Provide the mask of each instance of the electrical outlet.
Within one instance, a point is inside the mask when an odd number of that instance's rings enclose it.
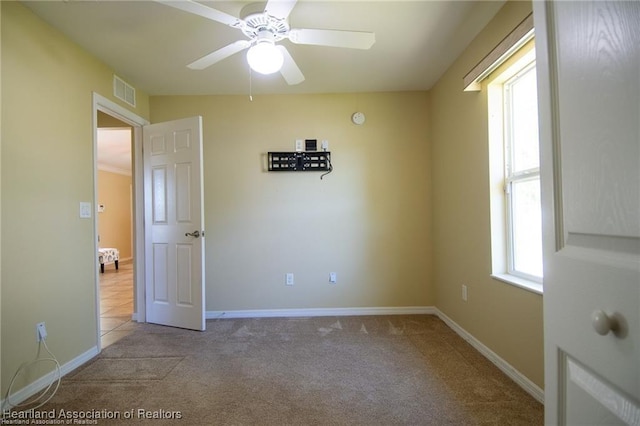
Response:
[[[286,275],[286,279],[285,284],[288,286],[293,286],[294,284],[294,274],[292,273],[287,273]]]
[[[304,140],[300,139],[296,139],[295,144],[295,151],[299,152],[304,151]]]
[[[329,141],[327,140],[322,140],[321,145],[322,150],[324,151],[328,151],[329,149]]]
[[[37,342],[39,342],[46,339],[47,335],[46,327],[44,322],[39,322],[41,323],[36,324],[36,334]]]
[[[331,272],[329,275],[329,282],[335,284],[337,281],[337,274],[335,272]]]
[[[468,290],[466,285],[462,285],[462,300],[466,302],[468,297]]]

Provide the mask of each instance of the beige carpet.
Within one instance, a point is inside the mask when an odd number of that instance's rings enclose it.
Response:
[[[88,411],[120,416],[115,420],[101,420],[96,424],[273,425],[543,425],[543,407],[433,315],[409,316],[327,317],[287,319],[224,319],[207,322],[206,333],[145,324],[137,325],[132,333],[105,349],[100,356],[65,377],[56,395],[42,410]],[[140,418],[145,416],[170,417],[163,420]]]

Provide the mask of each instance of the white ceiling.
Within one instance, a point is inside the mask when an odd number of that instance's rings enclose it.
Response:
[[[331,93],[428,90],[501,7],[505,1],[446,1],[412,0],[380,1],[300,0],[288,18],[291,28],[334,29],[375,32],[376,42],[369,51],[293,44],[286,40],[282,40],[307,79],[301,84],[289,87],[279,74],[264,76],[253,73],[252,94]],[[186,65],[208,53],[244,37],[240,30],[151,1],[115,1],[111,0],[83,1],[68,0],[64,1],[25,1],[26,6],[106,64],[131,85],[152,95],[220,94],[249,94],[249,72],[244,51],[201,71],[189,70]],[[236,16],[248,1],[200,1],[206,5]]]
[[[99,128],[97,138],[97,165],[99,170],[101,170],[131,176],[132,165],[131,146],[132,139],[131,128]]]

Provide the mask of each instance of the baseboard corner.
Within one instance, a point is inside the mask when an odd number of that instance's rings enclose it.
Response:
[[[450,328],[482,354],[486,358],[499,368],[505,374],[540,403],[544,404],[544,391],[519,371],[485,345],[437,308],[434,308],[435,314]]]

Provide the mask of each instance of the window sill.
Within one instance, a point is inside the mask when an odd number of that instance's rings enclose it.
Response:
[[[505,274],[491,274],[491,277],[495,279],[515,286],[534,293],[541,295],[543,294],[543,285],[537,282],[521,278],[513,275]]]

